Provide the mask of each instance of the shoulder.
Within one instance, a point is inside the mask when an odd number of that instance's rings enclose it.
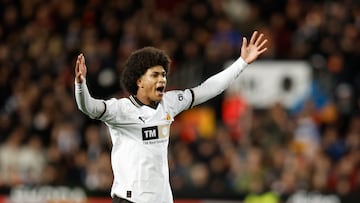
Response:
[[[104,101],[108,104],[121,104],[125,103],[130,102],[129,98],[125,97],[123,98],[111,98],[107,100]]]
[[[127,107],[132,104],[131,103],[130,99],[126,97],[122,98],[119,99],[117,98],[112,98],[104,101],[105,104],[107,109],[113,109],[111,110],[121,109],[125,107]]]
[[[171,90],[166,92],[164,96],[164,100],[170,102],[168,101],[177,102],[181,102],[190,98],[188,97],[191,97],[191,93],[189,89],[184,89],[186,90]]]
[[[123,97],[125,98],[116,99],[118,98],[112,98],[104,101],[105,105],[105,111],[103,115],[100,119],[108,123],[114,123],[118,122],[126,116],[129,112],[133,111],[134,108],[131,108],[134,106],[129,99],[130,98]]]
[[[193,102],[193,94],[191,90],[190,89],[187,89],[183,90],[173,90],[166,92],[163,98],[163,103],[168,107],[173,110],[173,115],[176,115],[182,111],[187,109],[190,108]]]

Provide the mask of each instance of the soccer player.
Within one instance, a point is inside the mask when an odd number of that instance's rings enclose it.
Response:
[[[125,202],[148,203],[173,203],[173,198],[169,180],[167,149],[169,141],[170,125],[178,114],[183,111],[208,100],[223,92],[239,75],[247,65],[253,62],[260,55],[267,50],[266,44],[267,40],[262,33],[254,31],[249,42],[244,36],[241,51],[241,55],[232,65],[211,77],[198,86],[183,90],[165,91],[170,61],[169,57],[161,50],[151,47],[146,47],[133,52],[126,61],[121,80],[123,85],[129,93],[129,97],[117,99],[102,100],[93,98],[90,94],[86,84],[86,76],[87,70],[84,55],[80,54],[77,59],[75,69],[75,97],[78,108],[89,117],[103,121],[108,127],[112,142],[111,161],[114,178],[111,193],[114,203]]]

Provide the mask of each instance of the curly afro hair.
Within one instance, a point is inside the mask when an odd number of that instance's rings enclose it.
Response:
[[[159,49],[152,47],[145,47],[135,51],[130,55],[125,63],[121,78],[121,82],[124,88],[132,95],[136,95],[138,90],[137,81],[140,77],[146,73],[147,69],[159,65],[163,67],[167,74],[169,69],[170,60],[169,56],[163,51]]]

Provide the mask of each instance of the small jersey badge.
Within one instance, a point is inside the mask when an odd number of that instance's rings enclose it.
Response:
[[[177,97],[178,95],[178,100],[181,101],[184,99],[183,96],[183,94],[178,94]]]

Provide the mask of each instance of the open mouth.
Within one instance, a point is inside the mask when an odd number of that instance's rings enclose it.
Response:
[[[164,86],[160,86],[156,88],[156,92],[160,94],[163,94],[165,89],[165,87]]]

